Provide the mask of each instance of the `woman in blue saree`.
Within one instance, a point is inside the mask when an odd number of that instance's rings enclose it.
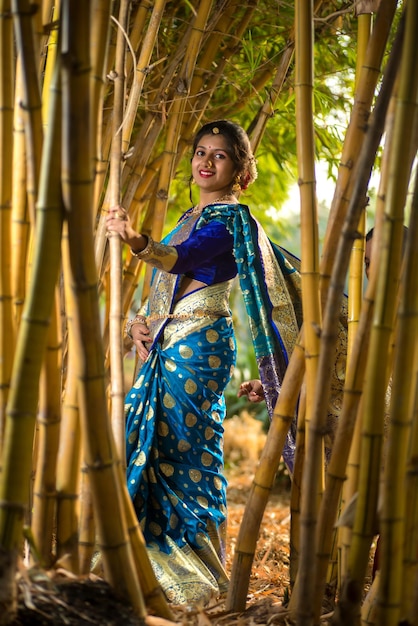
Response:
[[[127,483],[144,535],[153,569],[168,599],[178,604],[204,601],[226,590],[228,579],[225,571],[226,481],[223,472],[223,421],[226,413],[224,391],[231,377],[236,359],[236,348],[229,298],[232,282],[238,275],[247,311],[264,394],[270,414],[274,407],[288,360],[298,335],[301,322],[299,274],[292,265],[292,257],[271,243],[246,206],[238,201],[237,194],[255,180],[257,174],[255,161],[246,132],[235,123],[222,120],[206,124],[198,133],[193,144],[192,174],[200,192],[199,203],[184,214],[172,232],[160,244],[135,231],[123,207],[112,208],[108,218],[108,229],[118,232],[135,254],[154,267],[149,298],[139,313],[127,326],[142,362],[136,381],[126,398]]]

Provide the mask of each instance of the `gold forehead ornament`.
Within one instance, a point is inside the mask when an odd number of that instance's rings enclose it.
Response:
[[[219,132],[220,132],[218,127],[213,127],[212,132],[214,134],[219,134]]]

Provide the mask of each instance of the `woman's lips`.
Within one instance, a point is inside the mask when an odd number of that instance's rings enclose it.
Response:
[[[199,172],[200,176],[206,178],[210,177],[214,175],[213,172],[206,170],[200,170]]]

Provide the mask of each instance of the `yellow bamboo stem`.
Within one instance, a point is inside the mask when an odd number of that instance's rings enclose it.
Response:
[[[25,128],[27,159],[27,188],[29,207],[32,222],[34,222],[35,204],[37,199],[39,175],[43,136],[42,129],[42,108],[36,63],[37,55],[35,50],[33,33],[34,25],[34,18],[29,0],[12,0],[12,6],[14,13],[15,32],[22,70],[23,101],[22,105],[26,112],[25,121]]]
[[[299,564],[300,546],[300,536],[301,494],[303,473],[305,456],[305,422],[306,400],[306,389],[303,384],[300,396],[298,409],[294,472],[292,476],[290,509],[291,513],[290,542],[290,551],[289,578],[290,586],[293,590],[296,581]]]
[[[250,491],[240,528],[235,550],[230,583],[226,603],[227,609],[233,611],[241,611],[245,609],[250,574],[253,561],[259,528],[266,505],[272,488],[286,438],[290,425],[293,420],[304,373],[304,351],[302,346],[297,343],[291,356],[284,378],[281,390],[272,418],[269,430],[269,435],[264,446]]]
[[[94,198],[93,207],[99,207],[101,195],[108,171],[109,159],[109,150],[104,148],[103,133],[104,117],[103,104],[106,91],[106,75],[110,73],[113,61],[113,56],[110,52],[111,12],[112,4],[107,0],[93,0],[92,5],[92,14],[94,18],[91,31],[91,44],[90,48],[92,69],[91,76],[91,103],[92,119],[97,119],[97,125],[90,130],[93,134],[92,141],[96,142],[94,154],[95,166]],[[109,57],[111,57],[110,66],[108,70]]]
[[[121,323],[123,319],[122,304],[122,244],[118,233],[109,233],[110,263],[110,298],[109,321],[109,342],[111,373],[110,387],[112,427],[119,458],[123,464],[125,461],[125,432],[124,399],[123,354]],[[124,74],[125,64],[125,34],[128,22],[129,8],[127,0],[123,0],[120,5],[119,16],[119,27],[117,37],[116,62],[115,68],[114,87],[113,134],[110,164],[110,200],[111,206],[117,206],[121,199],[120,179],[121,173],[122,149],[122,139],[121,128],[124,116],[125,86]]]
[[[50,32],[47,40],[45,43],[45,49],[46,63],[45,63],[44,76],[42,88],[42,118],[45,126],[49,118],[49,108],[50,104],[49,93],[52,77],[56,63],[58,48],[58,28],[56,25]],[[43,11],[49,13],[48,20],[55,21],[58,23],[60,12],[60,1],[54,3],[54,7],[52,0],[46,0],[48,1],[43,3]]]
[[[298,169],[301,205],[301,265],[302,297],[305,343],[306,378],[305,455],[304,470],[302,480],[301,504],[300,551],[297,579],[289,608],[296,613],[299,626],[309,625],[311,621],[314,585],[311,569],[315,551],[315,524],[319,499],[323,486],[323,429],[319,424],[312,421],[312,412],[319,353],[319,335],[318,330],[321,326],[321,316],[319,292],[319,257],[318,224],[315,177],[315,161],[312,95],[313,89],[313,3],[295,2],[295,78]]]
[[[136,571],[127,531],[126,515],[123,508],[122,489],[116,452],[106,402],[104,371],[104,357],[101,335],[97,288],[97,276],[95,268],[93,248],[93,223],[91,212],[93,193],[93,183],[91,174],[92,146],[90,131],[86,133],[86,111],[90,111],[89,69],[90,6],[70,0],[63,18],[63,57],[66,61],[63,65],[63,101],[66,105],[64,112],[63,195],[68,214],[68,225],[72,288],[76,296],[75,320],[74,327],[75,348],[80,358],[78,363],[80,420],[82,429],[83,450],[93,499],[98,539],[98,546],[102,554],[105,576],[118,592],[128,598],[140,616],[145,616],[145,607]],[[71,158],[74,153],[78,155],[77,159]]]
[[[79,565],[78,541],[79,533],[79,499],[80,477],[80,459],[81,453],[79,419],[77,400],[77,381],[74,370],[74,351],[70,341],[70,353],[68,363],[68,373],[62,409],[61,434],[58,452],[56,482],[57,501],[56,556],[61,565],[73,573],[78,574],[80,570]],[[90,558],[85,573],[89,572]],[[94,524],[93,526],[93,545],[94,543]]]
[[[405,486],[406,496],[406,516],[403,577],[402,608],[402,614],[406,616],[412,626],[418,626],[418,506],[418,392],[418,351],[416,350],[413,374],[410,379],[415,392],[412,409],[412,424],[411,439],[408,452]]]
[[[365,229],[365,211],[359,221],[358,233],[364,236],[358,238],[354,242],[350,259],[348,281],[348,335],[347,358],[349,363],[352,343],[358,326],[360,313],[363,290],[364,241]],[[357,57],[356,66],[356,82],[358,83],[360,70],[365,61],[367,46],[370,38],[371,28],[371,13],[361,13],[358,17]]]
[[[13,98],[14,82],[13,59],[13,26],[9,0],[0,0],[0,56],[1,60],[0,81],[0,187],[0,284],[1,288],[0,299],[0,353],[2,357],[0,361],[0,454],[3,446],[3,438],[7,400],[9,392],[14,350],[14,339],[12,315],[11,252],[10,248],[11,236],[12,172],[10,154],[10,148],[13,144]]]
[[[28,274],[31,263],[33,240],[32,242],[33,230],[31,226],[27,200],[26,185],[27,181],[26,172],[26,145],[24,125],[24,115],[19,106],[15,105],[13,157],[13,183],[12,200],[13,204],[12,219],[12,248],[11,253],[12,265],[11,269],[14,323],[15,331],[19,327],[27,288]],[[15,101],[17,105],[22,96],[21,91],[22,82],[21,71],[21,66],[18,60],[16,72],[16,96]]]
[[[61,340],[57,322],[57,306],[54,306],[51,318],[45,361],[41,377],[40,398],[40,406],[38,418],[38,436],[39,440],[35,475],[33,499],[32,528],[33,537],[44,567],[48,568],[52,566],[55,549],[53,542],[56,525],[56,470],[60,431],[61,415]]]

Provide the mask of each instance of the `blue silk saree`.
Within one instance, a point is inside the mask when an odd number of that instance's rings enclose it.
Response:
[[[141,312],[147,316],[152,340],[149,356],[140,369],[136,380],[126,399],[127,484],[143,531],[153,569],[168,599],[176,604],[205,602],[227,590],[228,579],[225,570],[226,503],[226,482],[223,472],[223,423],[226,412],[223,392],[231,377],[236,359],[236,348],[229,299],[232,280],[220,282],[195,291],[176,302],[176,293],[182,276],[154,269],[149,299]],[[250,326],[256,357],[270,415],[274,409],[284,374],[302,322],[300,279],[296,259],[270,242],[246,205],[215,204],[205,208],[200,216],[183,219],[162,243],[172,246],[182,243],[197,229],[203,228],[214,220],[223,224],[233,238],[233,253]],[[291,464],[294,452],[294,436],[290,431],[283,455]]]

